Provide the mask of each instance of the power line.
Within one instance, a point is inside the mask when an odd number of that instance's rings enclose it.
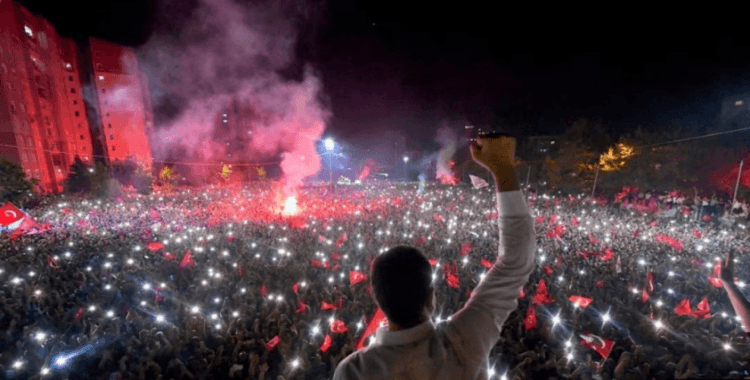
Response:
[[[686,141],[704,138],[711,137],[719,135],[732,133],[741,131],[750,130],[750,126],[745,128],[742,128],[734,130],[722,132],[718,132],[705,135],[687,138],[670,141],[665,142],[646,145],[635,147],[638,148],[644,148],[653,146],[664,145],[673,143]]]

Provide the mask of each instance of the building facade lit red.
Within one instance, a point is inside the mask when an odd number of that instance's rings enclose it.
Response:
[[[63,188],[63,183],[76,156],[87,162],[92,162],[93,158],[91,135],[84,102],[81,96],[82,84],[82,57],[74,42],[60,37],[52,26],[44,19],[31,14],[28,10],[14,2],[0,0],[0,82],[0,156],[20,164],[28,177],[38,181],[35,191],[45,193],[60,192]]]
[[[153,127],[153,116],[148,81],[140,69],[134,51],[128,48],[93,38],[90,41],[90,59],[93,70],[91,80],[96,91],[95,101],[100,124],[94,128],[109,162],[125,161],[132,158],[149,167],[153,164],[148,137]]]

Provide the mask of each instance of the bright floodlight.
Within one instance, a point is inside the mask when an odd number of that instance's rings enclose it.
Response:
[[[403,160],[405,163],[409,161],[409,157],[408,156],[404,156],[403,159]]]
[[[334,140],[331,138],[326,138],[324,142],[326,150],[330,150],[329,151],[334,149]]]

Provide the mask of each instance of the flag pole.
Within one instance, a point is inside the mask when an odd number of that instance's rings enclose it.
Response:
[[[527,173],[525,188],[528,189],[528,185],[530,176],[531,165],[529,165]]]
[[[736,199],[738,188],[740,182],[743,164],[744,164],[744,159],[743,159],[740,164],[735,188],[734,193],[733,201],[730,207],[730,215],[732,215],[733,210]]]
[[[601,166],[597,165],[597,171],[595,177],[595,179],[592,190],[592,198],[594,198],[594,195],[597,182],[598,178],[598,175],[600,167]]]

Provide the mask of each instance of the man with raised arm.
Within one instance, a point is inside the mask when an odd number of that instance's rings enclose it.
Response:
[[[378,257],[374,262],[371,275],[371,284],[375,301],[388,319],[388,326],[380,328],[375,335],[375,343],[350,355],[339,364],[334,375],[334,380],[357,379],[488,379],[488,355],[498,340],[503,325],[512,310],[516,309],[518,295],[533,269],[536,245],[532,219],[525,199],[520,191],[514,168],[515,139],[509,137],[485,138],[477,138],[471,147],[472,158],[478,163],[493,173],[497,192],[499,235],[499,254],[493,266],[473,292],[466,305],[446,322],[435,326],[431,317],[435,306],[431,264],[417,248],[402,246],[393,248]]]

